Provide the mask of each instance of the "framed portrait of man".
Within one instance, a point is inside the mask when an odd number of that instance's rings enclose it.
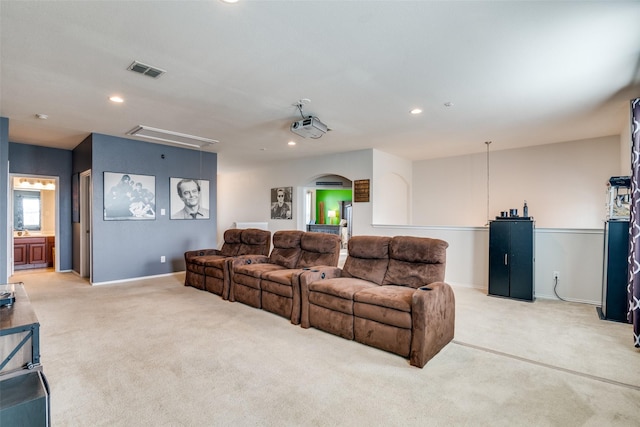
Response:
[[[104,172],[104,220],[155,220],[155,176],[131,174],[132,173],[122,173]]]
[[[292,187],[280,187],[271,189],[271,219],[292,219]]]
[[[209,204],[209,181],[197,179],[188,178],[170,177],[170,208],[171,214],[170,218],[173,220],[195,220],[210,219]]]

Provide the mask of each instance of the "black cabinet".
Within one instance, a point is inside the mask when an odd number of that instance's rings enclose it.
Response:
[[[496,220],[490,222],[489,245],[489,294],[494,295],[530,301],[534,301],[534,223],[530,220]]]
[[[629,236],[629,221],[623,220],[611,220],[605,222],[603,281],[603,289],[601,315],[602,319],[624,322],[628,322],[627,317],[627,293],[628,271]]]

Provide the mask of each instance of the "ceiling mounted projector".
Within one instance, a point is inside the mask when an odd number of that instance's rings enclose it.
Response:
[[[289,126],[291,131],[305,138],[310,137],[308,138],[318,139],[328,131],[328,127],[316,117],[310,116],[294,122]]]

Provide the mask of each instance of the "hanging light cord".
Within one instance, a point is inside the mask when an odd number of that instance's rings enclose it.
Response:
[[[490,163],[489,162],[489,145],[490,145],[492,141],[485,141],[485,142],[487,149],[486,159],[487,165],[486,171],[487,175],[487,221],[485,225],[486,226],[490,225],[489,224],[490,199],[489,188],[490,171],[489,170]]]

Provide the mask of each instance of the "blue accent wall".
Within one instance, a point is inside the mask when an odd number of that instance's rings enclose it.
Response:
[[[5,284],[8,279],[8,274],[7,263],[10,255],[7,253],[8,237],[7,233],[8,223],[6,204],[8,200],[8,164],[9,160],[8,149],[9,144],[8,135],[8,130],[9,122],[8,118],[0,117],[0,200],[5,201],[2,205],[6,208],[0,210],[0,281]]]
[[[85,154],[76,153],[75,161],[81,162],[87,155],[91,156],[91,165],[93,200],[92,234],[93,244],[92,265],[93,282],[97,283],[170,273],[185,270],[184,252],[188,250],[217,247],[217,179],[217,154],[150,143],[100,134],[92,134],[90,140],[86,140],[76,148]],[[103,216],[104,202],[104,172],[126,173],[155,176],[156,220],[135,220],[105,221]],[[170,188],[170,177],[191,178],[209,181],[209,202],[210,220],[170,220],[170,193],[176,189]],[[166,256],[166,263],[160,263],[160,256]],[[165,209],[166,215],[161,215],[161,209]]]
[[[71,270],[72,266],[71,219],[71,191],[72,151],[11,142],[9,147],[10,173],[15,174],[43,175],[48,176],[57,176],[59,180],[58,195],[59,232],[56,236],[56,251],[59,257],[59,267],[61,271]],[[8,200],[6,195],[3,200]],[[4,242],[9,237],[5,236]]]

